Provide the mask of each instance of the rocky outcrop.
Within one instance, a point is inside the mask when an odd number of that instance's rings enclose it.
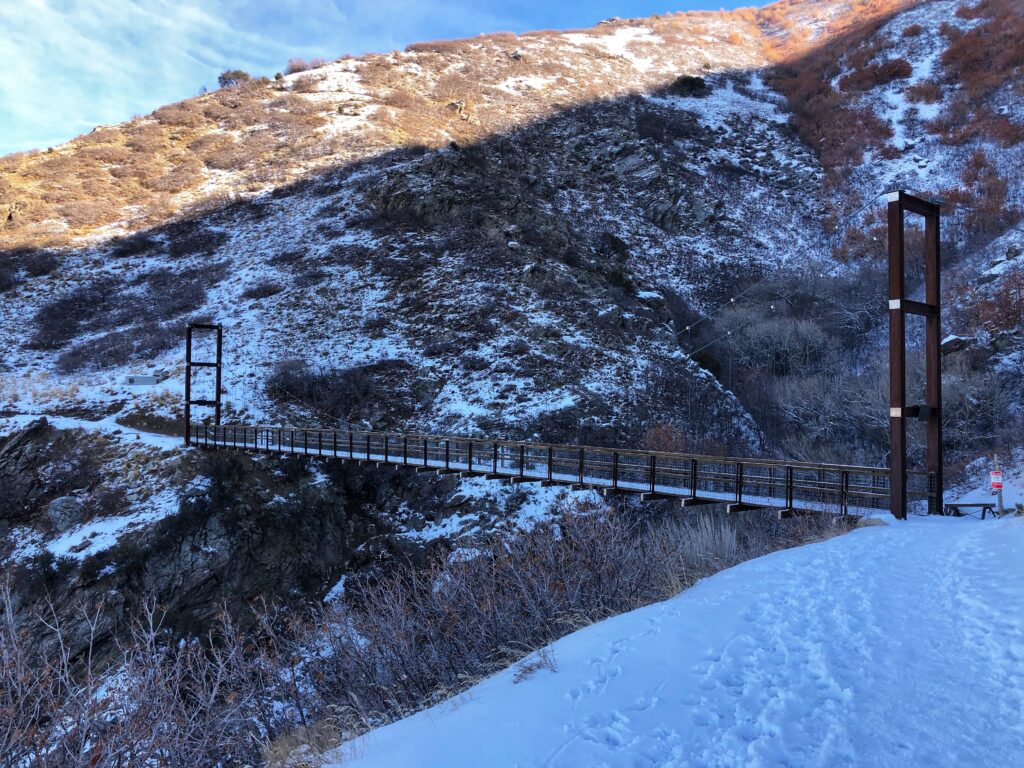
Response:
[[[99,653],[114,649],[113,640],[126,631],[144,602],[153,601],[164,614],[164,624],[171,632],[204,634],[225,610],[243,627],[254,618],[250,607],[263,601],[293,603],[319,599],[342,574],[370,573],[397,560],[424,563],[432,547],[448,545],[443,540],[430,543],[395,535],[403,516],[426,517],[408,510],[435,510],[441,515],[465,511],[471,500],[463,497],[444,508],[456,480],[421,478],[392,470],[373,471],[326,460],[313,463],[241,455],[236,453],[185,453],[180,483],[186,487],[177,512],[125,534],[113,546],[83,557],[55,556],[45,549],[26,559],[6,561],[16,610],[25,619],[34,614],[55,615],[67,631],[73,654],[84,650],[91,634],[83,607],[94,618]],[[0,447],[0,463],[9,486],[24,487],[45,499],[47,488],[30,483],[52,459],[52,448],[73,436],[40,420],[9,437]],[[96,513],[95,489],[84,488],[20,510],[15,522],[21,532],[34,530],[44,540],[76,526],[88,532],[90,516]],[[26,621],[36,632],[35,642],[43,647],[50,639],[44,624]],[[88,539],[66,551],[73,554],[88,548]],[[0,537],[10,532],[13,523],[5,518]]]

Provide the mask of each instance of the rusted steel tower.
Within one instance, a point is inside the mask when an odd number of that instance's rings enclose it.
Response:
[[[191,406],[208,407],[214,408],[214,423],[219,426],[221,422],[221,384],[222,362],[222,345],[223,333],[221,325],[203,324],[189,324],[186,329],[186,367],[185,374],[184,435],[186,445],[191,444]],[[215,368],[215,394],[213,399],[192,399],[192,382],[193,368]],[[193,356],[193,335],[195,331],[216,332],[216,350],[215,361],[194,361]]]
[[[941,418],[940,300],[939,205],[901,191],[888,193],[888,271],[890,382],[890,473],[891,511],[897,519],[905,519],[907,512],[907,418],[916,418],[927,423],[926,467],[928,476],[928,510],[931,515],[942,511],[943,477],[943,460]],[[906,402],[906,314],[925,316],[925,353],[926,371],[925,404],[908,406]],[[924,268],[925,302],[905,298],[905,216],[907,212],[924,217]]]

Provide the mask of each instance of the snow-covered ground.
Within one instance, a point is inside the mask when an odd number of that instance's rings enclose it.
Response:
[[[675,598],[590,626],[553,644],[532,673],[530,660],[489,678],[453,700],[373,732],[331,757],[346,768],[388,766],[939,766],[1024,766],[1024,519],[979,522],[971,519],[917,518],[909,522],[864,528],[826,542],[772,554],[717,574]]]

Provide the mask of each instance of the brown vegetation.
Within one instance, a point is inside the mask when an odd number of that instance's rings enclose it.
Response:
[[[951,41],[940,58],[948,79],[961,85],[968,97],[973,100],[981,99],[1020,75],[1024,68],[1024,46],[1020,45],[1024,37],[1024,15],[1017,0],[983,0],[972,6],[960,6],[957,16],[985,20],[966,32],[951,31],[947,35]]]
[[[914,71],[912,65],[904,59],[892,59],[881,63],[868,65],[842,77],[839,81],[839,87],[845,91],[863,91],[883,86],[896,80],[910,77]]]
[[[941,86],[933,81],[924,81],[910,86],[906,89],[906,95],[909,102],[916,103],[924,103],[928,104],[941,102],[943,96]]]
[[[830,24],[834,36],[827,45],[812,46],[800,33],[787,14],[797,10],[805,10],[806,4],[793,2],[773,4],[761,10],[762,17],[782,26],[788,35],[770,44],[770,55],[780,62],[769,76],[769,82],[787,96],[797,129],[804,140],[818,150],[827,174],[826,185],[839,187],[842,171],[851,165],[860,163],[866,150],[884,147],[892,131],[871,110],[855,105],[852,100],[861,89],[907,75],[908,63],[898,62],[872,66],[869,62],[881,52],[880,41],[867,42],[892,14],[911,3],[898,1],[890,2],[869,2],[855,3],[849,14],[843,15]],[[844,78],[839,92],[830,87],[832,78],[839,74],[841,56],[853,72]]]
[[[981,300],[976,309],[979,321],[984,327],[992,331],[1014,330],[1024,324],[1024,268],[1019,267],[1010,271],[1001,278],[989,298]]]
[[[304,616],[257,605],[253,632],[243,634],[225,613],[217,630],[204,638],[176,638],[161,628],[161,612],[148,604],[110,661],[119,672],[118,685],[104,686],[93,642],[100,612],[94,605],[81,610],[83,656],[70,654],[70,629],[50,616],[36,617],[30,628],[48,633],[52,642],[34,648],[27,627],[17,620],[9,591],[0,590],[0,684],[5,716],[0,723],[0,751],[17,764],[70,767],[115,764],[218,765],[289,764],[293,748],[325,748],[446,698],[579,627],[675,594],[703,577],[748,558],[843,531],[847,521],[825,515],[783,522],[764,512],[638,519],[588,505],[566,505],[558,516],[527,533],[482,544],[477,557],[442,558],[423,569],[404,568],[373,583],[356,586],[347,605],[333,604]],[[557,659],[542,656],[524,662],[517,677],[557,666]],[[39,563],[42,578],[68,573],[68,562]]]
[[[965,167],[962,179],[971,199],[964,217],[964,224],[968,231],[976,234],[987,235],[995,234],[1014,219],[1017,212],[1006,207],[1008,182],[999,174],[998,170],[988,158],[984,150],[978,149],[972,153]]]
[[[314,58],[308,61],[302,58],[292,58],[287,63],[285,73],[289,75],[320,68],[330,63],[329,60],[322,58]]]

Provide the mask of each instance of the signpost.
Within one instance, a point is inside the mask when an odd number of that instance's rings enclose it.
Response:
[[[1000,517],[1004,514],[1003,495],[1003,485],[1002,472],[1000,468],[998,456],[995,460],[995,469],[990,472],[990,480],[992,489],[997,498],[997,513]]]

